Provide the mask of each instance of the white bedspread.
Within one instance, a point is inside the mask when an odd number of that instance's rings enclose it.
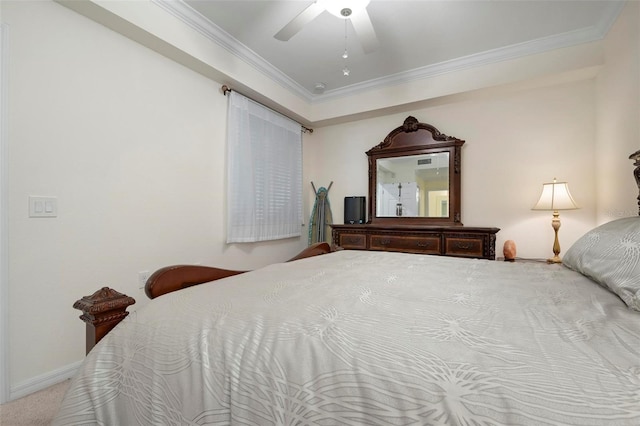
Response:
[[[278,265],[162,296],[128,317],[92,350],[70,387],[54,425],[85,424],[118,425],[307,425],[541,425],[545,424],[640,425],[640,313],[629,310],[614,294],[564,266],[539,263],[511,263],[382,252],[343,251]]]

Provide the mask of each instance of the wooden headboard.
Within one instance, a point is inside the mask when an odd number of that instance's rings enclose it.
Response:
[[[629,159],[634,160],[634,166],[636,166],[634,170],[634,175],[639,192],[639,194],[637,198],[638,200],[639,211],[638,213],[640,216],[640,150],[630,155]]]

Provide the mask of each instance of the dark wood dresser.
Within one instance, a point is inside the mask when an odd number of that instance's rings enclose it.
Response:
[[[486,259],[495,260],[495,239],[499,228],[472,227],[460,226],[439,226],[397,225],[391,226],[387,225],[356,224],[352,225],[332,225],[332,236],[333,246],[345,249],[387,251]]]
[[[465,141],[442,133],[432,125],[420,122],[414,117],[408,116],[402,125],[391,131],[383,141],[366,152],[368,159],[368,207],[369,219],[366,224],[332,225],[332,243],[335,248],[399,252],[495,260],[495,246],[497,227],[468,227],[462,225],[461,190],[461,176],[462,170],[461,151]]]

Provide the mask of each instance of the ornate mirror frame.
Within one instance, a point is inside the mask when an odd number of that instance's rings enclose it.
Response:
[[[442,133],[432,125],[418,122],[416,118],[409,116],[405,120],[403,125],[390,132],[380,144],[367,151],[369,171],[369,195],[368,200],[369,224],[386,225],[406,225],[461,226],[461,148],[465,141]],[[381,159],[417,155],[449,152],[449,217],[409,217],[377,216],[377,161]]]

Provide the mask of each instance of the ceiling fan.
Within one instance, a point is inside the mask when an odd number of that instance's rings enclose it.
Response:
[[[316,0],[288,23],[274,36],[277,40],[287,41],[296,34],[306,25],[312,21],[323,12],[327,11],[333,15],[343,19],[348,19],[351,21],[365,53],[370,53],[376,50],[378,46],[378,41],[372,24],[366,8],[371,0]]]

